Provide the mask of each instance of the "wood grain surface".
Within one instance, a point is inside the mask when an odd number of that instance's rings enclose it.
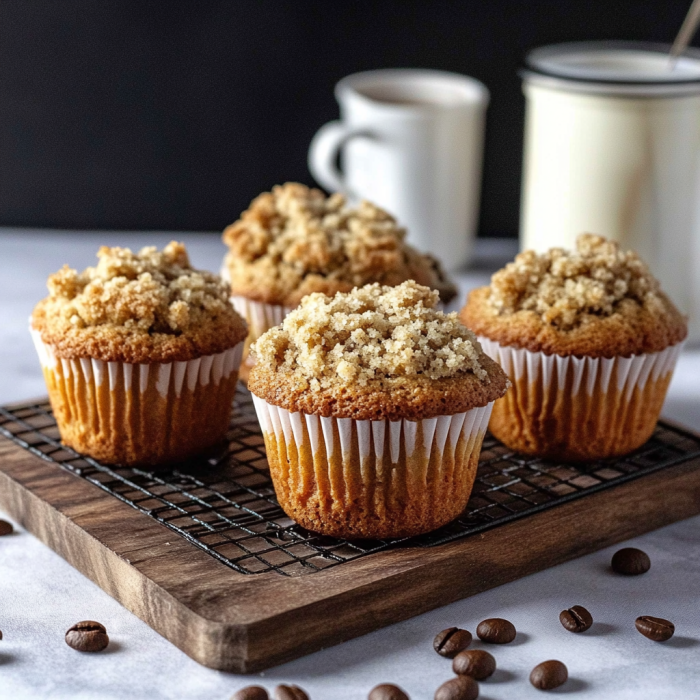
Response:
[[[335,644],[541,570],[670,523],[700,513],[700,459],[691,460],[476,535],[431,548],[406,547],[369,555],[311,575],[284,578],[275,572],[247,576],[234,571],[167,528],[91,484],[26,451],[0,435],[0,507],[118,601],[194,659],[208,667],[235,672],[255,672]]]

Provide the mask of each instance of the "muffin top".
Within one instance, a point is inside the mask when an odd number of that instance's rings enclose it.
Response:
[[[474,290],[460,313],[461,320],[477,333],[502,344],[550,354],[598,357],[626,356],[659,351],[684,339],[687,333],[686,319],[660,289],[658,282],[635,252],[621,250],[618,244],[593,234],[580,234],[577,239],[575,252],[555,247],[543,254],[527,251],[517,255],[514,261],[493,275],[491,285]]]
[[[222,240],[231,248],[225,259],[224,271],[231,284],[232,293],[270,304],[295,307],[305,295],[316,292],[332,295],[339,291],[349,293],[354,287],[374,282],[394,286],[411,279],[438,290],[444,303],[456,296],[456,290],[435,258],[418,252],[404,241],[405,231],[390,214],[365,200],[355,209],[348,207],[342,194],[326,196],[319,190],[295,183],[287,183],[257,197],[239,220],[225,229]]]
[[[507,380],[501,368],[484,354],[474,334],[460,323],[455,313],[445,314],[437,310],[438,293],[413,281],[408,281],[394,287],[372,284],[330,297],[318,292],[305,297],[300,306],[286,317],[282,325],[269,330],[258,339],[252,348],[256,361],[249,378],[249,387],[253,393],[270,403],[295,412],[362,420],[407,419],[414,420],[458,413],[486,404],[506,393]]]
[[[144,363],[183,361],[221,352],[232,347],[246,337],[246,325],[228,301],[228,287],[217,275],[192,269],[184,244],[171,242],[160,252],[154,247],[145,247],[135,254],[127,248],[101,248],[98,253],[99,264],[80,273],[66,266],[48,278],[49,295],[35,307],[32,317],[32,327],[40,332],[43,341],[52,346],[59,357],[68,358],[88,357],[108,361]]]

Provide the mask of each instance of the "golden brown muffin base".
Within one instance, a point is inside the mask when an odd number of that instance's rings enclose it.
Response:
[[[610,357],[636,355],[660,351],[685,339],[687,332],[687,321],[663,293],[659,293],[665,308],[656,315],[637,305],[627,305],[624,313],[616,313],[606,317],[593,317],[581,325],[570,330],[564,331],[544,323],[536,312],[526,310],[500,315],[489,303],[490,287],[481,287],[472,291],[459,315],[461,321],[479,336],[484,336],[501,344],[536,352],[566,356]]]
[[[511,379],[512,387],[504,397],[495,402],[489,425],[490,432],[508,447],[522,453],[560,460],[582,461],[619,456],[629,453],[646,442],[651,436],[656,425],[671,378],[671,372],[654,380],[649,377],[643,388],[635,387],[629,399],[612,384],[604,393],[597,382],[591,395],[585,389],[590,367],[585,368],[578,393],[572,395],[574,369],[570,366],[563,388],[552,382],[546,390],[540,382],[530,383],[526,377]]]
[[[361,280],[349,281],[319,274],[308,274],[298,281],[298,286],[290,291],[286,290],[276,275],[274,263],[266,264],[257,261],[250,263],[232,258],[230,254],[225,259],[232,280],[231,285],[232,294],[243,296],[262,303],[285,306],[293,308],[299,305],[302,299],[309,294],[319,292],[331,297],[338,293],[350,293],[355,287],[376,282],[390,286],[397,286],[408,279],[414,279],[419,283],[438,291],[442,303],[447,304],[457,296],[456,287],[444,273],[436,266],[437,279],[419,268],[404,274],[393,274],[389,271],[367,276]]]
[[[422,424],[418,424],[414,453],[408,458],[402,443],[397,463],[392,463],[389,439],[385,440],[383,457],[378,460],[373,451],[361,461],[359,453],[356,423],[352,423],[352,453],[344,462],[340,450],[340,434],[334,421],[334,453],[328,456],[322,440],[314,456],[306,423],[302,421],[304,443],[286,442],[283,435],[265,432],[264,436],[270,471],[279,503],[288,516],[307,529],[326,535],[351,539],[405,537],[429,532],[455,519],[466,506],[473,487],[484,433],[473,433],[467,438],[461,433],[452,457],[446,445],[445,458],[434,446],[428,461],[424,450]]]
[[[442,415],[453,415],[486,405],[504,394],[509,382],[500,366],[483,353],[480,362],[490,381],[484,382],[469,371],[458,376],[436,379],[420,376],[400,377],[366,385],[338,383],[336,387],[313,390],[307,382],[258,362],[250,371],[248,385],[252,392],[269,403],[290,411],[336,418],[352,418],[356,420],[394,420],[405,419],[416,421]]]
[[[183,460],[217,444],[226,435],[238,373],[234,370],[228,378],[221,377],[218,386],[211,381],[206,387],[198,383],[192,392],[185,383],[178,398],[171,382],[167,396],[163,397],[157,389],[157,365],[151,366],[145,391],[141,392],[138,384],[127,391],[124,386],[123,365],[119,366],[114,390],[106,377],[98,387],[94,381],[86,382],[82,372],[70,372],[66,377],[60,360],[54,368],[43,368],[52,407],[63,443],[77,451],[103,462],[130,465],[152,465]]]
[[[76,328],[47,314],[48,297],[38,303],[32,313],[31,327],[40,332],[42,340],[45,344],[52,346],[61,357],[68,358],[89,357],[109,362],[125,362],[133,364],[167,363],[175,361],[188,361],[202,356],[217,354],[232,347],[245,338],[248,331],[246,324],[233,308],[227,313],[213,319],[206,325],[184,333],[160,333],[115,326]]]

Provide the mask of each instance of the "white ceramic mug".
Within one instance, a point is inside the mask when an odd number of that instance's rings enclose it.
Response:
[[[408,231],[408,241],[421,250],[433,252],[448,269],[456,269],[468,263],[477,225],[480,190],[485,114],[489,96],[484,84],[467,76],[434,70],[393,69],[364,72],[346,77],[337,84],[335,94],[341,110],[341,120],[325,124],[312,140],[309,153],[309,168],[315,179],[327,190],[344,192],[352,201],[368,199],[393,214]],[[342,170],[335,165],[340,154]]]
[[[576,235],[586,230],[617,240],[625,247],[638,251],[674,302],[690,317],[690,340],[700,340],[700,52],[691,49],[672,68],[668,56],[669,47],[618,42],[560,44],[537,49],[528,55],[523,87],[527,100],[521,222],[521,248],[542,251],[552,246],[573,247]]]

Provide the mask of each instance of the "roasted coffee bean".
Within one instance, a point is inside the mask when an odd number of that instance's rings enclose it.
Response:
[[[258,686],[248,686],[236,692],[232,697],[231,700],[269,700],[269,695],[265,688]]]
[[[449,680],[441,685],[436,691],[434,696],[434,700],[476,700],[479,693],[479,687],[477,682],[470,676],[459,676]]]
[[[3,635],[1,630],[0,632],[0,640],[4,639],[3,638]]]
[[[495,659],[491,654],[483,650],[475,649],[460,652],[454,659],[452,667],[454,672],[458,675],[462,675],[469,676],[477,680],[482,680],[492,675],[496,669],[496,663]]]
[[[380,684],[371,690],[368,697],[368,700],[409,700],[409,697],[402,689],[395,685],[391,684]]]
[[[636,548],[623,548],[615,553],[612,558],[611,565],[614,572],[621,574],[631,576],[643,574],[650,570],[651,563],[649,557],[645,552]]]
[[[512,642],[515,638],[516,634],[516,629],[512,623],[507,620],[499,618],[491,618],[483,621],[479,624],[476,631],[477,635],[483,642],[497,644],[504,644]]]
[[[442,631],[436,635],[433,644],[435,651],[441,656],[452,659],[460,652],[468,647],[472,640],[472,636],[469,631],[461,629],[455,627],[451,627]]]
[[[309,700],[309,697],[306,692],[296,685],[287,686],[289,685],[280,685],[275,688],[274,694],[275,700]]]
[[[593,622],[592,616],[588,610],[582,606],[577,605],[561,612],[559,618],[563,627],[569,631],[576,633],[584,632],[590,628]]]
[[[12,524],[4,520],[0,520],[0,536],[5,536],[13,533],[13,529]]]
[[[635,625],[638,631],[646,637],[654,641],[666,641],[672,637],[675,631],[675,625],[666,619],[649,616],[641,616],[636,619]]]
[[[109,643],[109,638],[104,627],[101,623],[87,620],[79,622],[71,627],[66,633],[65,638],[66,643],[73,649],[83,652],[97,652],[106,648]]]
[[[566,666],[561,662],[557,660],[548,660],[537,665],[532,671],[530,675],[530,681],[533,686],[541,690],[550,690],[558,687],[564,684],[568,678],[568,671]]]

